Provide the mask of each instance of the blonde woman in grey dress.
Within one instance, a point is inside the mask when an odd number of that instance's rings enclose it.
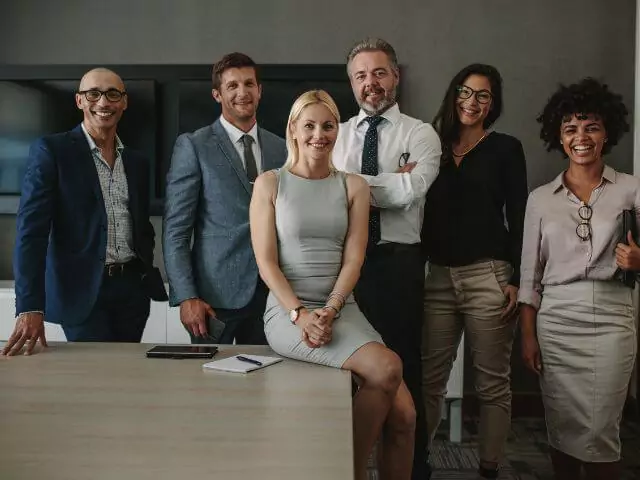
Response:
[[[640,179],[614,170],[603,162],[603,155],[608,153],[627,129],[627,111],[619,96],[610,92],[606,86],[592,79],[586,79],[577,84],[562,86],[551,98],[538,120],[542,123],[541,137],[549,150],[560,150],[569,160],[569,167],[553,181],[534,190],[530,195],[526,209],[519,298],[521,305],[522,348],[525,364],[539,375],[553,466],[557,479],[580,479],[583,469],[588,480],[602,479],[615,480],[619,478],[618,465],[620,450],[619,426],[636,353],[637,344],[632,303],[632,290],[616,278],[622,270],[640,270],[640,250],[629,233],[622,232],[623,210],[635,209],[636,221],[640,220]]]
[[[306,92],[295,101],[290,114],[286,133],[289,158],[282,169],[261,174],[255,183],[250,209],[250,218],[252,241],[260,274],[270,290],[264,317],[266,337],[271,347],[281,355],[299,360],[352,371],[361,385],[353,400],[354,434],[354,462],[357,479],[365,479],[368,456],[381,433],[379,467],[382,478],[409,479],[411,474],[415,425],[415,409],[410,395],[402,379],[402,365],[399,357],[384,345],[379,334],[372,328],[354,302],[351,293],[359,276],[367,244],[369,209],[369,186],[358,176],[336,171],[332,166],[331,155],[338,134],[339,116],[335,103],[325,91]]]

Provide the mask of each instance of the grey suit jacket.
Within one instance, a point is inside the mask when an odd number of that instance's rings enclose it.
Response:
[[[175,306],[186,299],[199,297],[215,308],[237,309],[248,305],[257,286],[258,270],[251,244],[249,224],[249,206],[252,190],[240,157],[218,119],[212,124],[194,132],[180,135],[176,140],[167,179],[163,228],[163,248],[165,267],[170,287],[170,305]],[[263,171],[281,167],[287,158],[286,146],[283,139],[259,127],[258,133]]]

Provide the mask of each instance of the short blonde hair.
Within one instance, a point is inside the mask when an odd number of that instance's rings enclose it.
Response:
[[[287,123],[286,134],[286,141],[288,152],[288,156],[284,168],[291,169],[297,162],[299,158],[299,152],[297,142],[293,135],[293,125],[299,118],[304,109],[310,105],[319,104],[324,105],[331,113],[335,118],[337,125],[340,121],[340,117],[338,108],[335,102],[329,94],[323,90],[312,90],[304,93],[296,99],[291,109]],[[336,171],[330,156],[329,161],[329,167],[331,171]]]

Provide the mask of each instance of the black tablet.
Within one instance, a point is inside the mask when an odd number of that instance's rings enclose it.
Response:
[[[176,359],[195,358],[206,359],[211,358],[218,352],[218,347],[214,346],[184,345],[180,346],[168,345],[157,345],[146,352],[146,356],[150,358],[169,358]]]

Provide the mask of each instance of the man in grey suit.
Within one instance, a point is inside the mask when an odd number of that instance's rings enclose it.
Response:
[[[176,141],[167,180],[163,235],[164,260],[170,287],[170,305],[180,307],[180,318],[191,337],[192,343],[232,343],[235,338],[237,344],[266,344],[262,319],[268,290],[259,277],[250,238],[249,207],[254,179],[259,173],[282,166],[287,156],[285,140],[257,126],[256,111],[261,94],[256,65],[250,57],[240,53],[232,53],[225,56],[213,66],[213,98],[221,105],[222,115],[212,124],[190,133],[181,134]]]

